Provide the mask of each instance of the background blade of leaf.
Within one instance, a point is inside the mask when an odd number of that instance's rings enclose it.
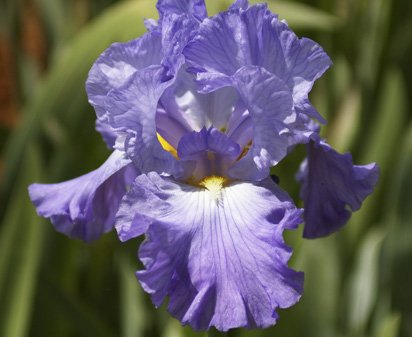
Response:
[[[379,63],[383,54],[385,40],[389,31],[390,23],[390,16],[392,8],[392,0],[369,0],[362,2],[357,2],[360,13],[360,24],[365,28],[361,30],[364,33],[358,36],[357,43],[359,43],[360,54],[357,71],[367,87],[370,91],[378,76],[379,68]],[[357,27],[352,27],[352,29],[357,29]]]
[[[118,336],[111,328],[109,324],[102,319],[96,311],[75,294],[67,292],[49,280],[43,279],[41,285],[43,293],[47,295],[52,302],[54,310],[60,310],[73,325],[73,329],[76,333],[76,335],[87,337],[93,336],[110,337]]]
[[[355,239],[359,234],[366,226],[374,221],[374,209],[379,201],[380,194],[385,192],[387,187],[384,183],[385,179],[390,178],[390,169],[393,162],[399,154],[397,150],[399,146],[399,135],[405,127],[405,123],[407,116],[407,92],[401,72],[395,66],[386,70],[382,85],[379,91],[379,99],[374,105],[375,109],[375,116],[370,127],[370,132],[365,144],[362,144],[363,151],[359,161],[362,164],[373,162],[377,162],[380,168],[380,177],[374,193],[364,203],[361,210],[354,214],[350,222],[350,233]]]
[[[355,269],[352,274],[351,280],[348,284],[349,288],[348,298],[349,302],[348,309],[348,327],[351,335],[358,336],[364,335],[371,313],[377,297],[379,269],[379,256],[383,240],[387,234],[386,230],[376,229],[372,229],[365,237],[356,258]]]
[[[392,174],[393,178],[389,191],[386,195],[385,204],[386,221],[390,232],[385,243],[383,266],[384,266],[382,275],[383,283],[382,287],[388,292],[391,298],[391,305],[396,313],[402,316],[397,322],[393,317],[395,327],[399,328],[401,336],[407,336],[412,327],[412,310],[410,306],[412,299],[412,290],[409,285],[412,278],[412,272],[410,265],[412,258],[412,229],[411,225],[412,221],[411,201],[412,181],[412,123],[409,123],[408,130],[405,135],[402,144],[399,148],[399,154],[396,168]]]
[[[118,257],[120,280],[121,312],[120,310],[122,337],[135,337],[144,336],[147,319],[145,316],[145,311],[143,297],[143,292],[139,284],[135,275],[136,267],[131,262],[128,257],[122,255]]]
[[[382,325],[381,326],[377,331],[375,337],[395,337],[399,336],[400,324],[401,320],[401,316],[398,312],[387,317],[382,321]]]
[[[14,190],[14,197],[9,208],[9,214],[1,228],[2,235],[4,231],[15,231],[14,235],[1,236],[1,241],[10,240],[5,242],[1,242],[1,252],[8,261],[2,261],[0,268],[0,296],[1,300],[0,335],[11,337],[22,337],[26,335],[31,319],[32,304],[36,287],[38,270],[42,252],[42,244],[44,240],[44,220],[37,216],[31,206],[27,192],[27,187],[30,182],[39,178],[43,171],[36,146],[31,146],[23,162],[23,166],[19,173],[18,183]],[[21,211],[26,209],[31,209],[30,213]],[[30,170],[24,169],[30,166]]]
[[[331,31],[338,27],[341,23],[339,18],[329,13],[303,3],[291,1],[283,1],[271,0],[268,4],[271,11],[275,13],[279,14],[280,19],[286,19],[289,25],[295,29],[308,29],[324,31]],[[259,1],[250,1],[253,3],[259,3]]]
[[[394,176],[393,183],[387,198],[388,210],[389,215],[398,217],[396,218],[403,223],[411,223],[412,219],[412,209],[410,206],[412,186],[412,178],[411,174],[412,170],[412,123],[409,123],[408,129],[404,137],[402,146],[400,146],[400,154],[398,158],[398,164],[393,176]]]
[[[287,20],[289,25],[295,29],[308,29],[324,31],[332,31],[340,25],[340,19],[334,15],[302,3],[289,1],[272,1],[268,1],[268,7],[273,12],[279,14],[280,19],[284,19]],[[213,15],[223,10],[225,10],[234,2],[229,0],[219,1],[208,0],[207,5],[209,15]],[[253,4],[262,3],[262,1],[256,0],[251,0],[250,3]]]

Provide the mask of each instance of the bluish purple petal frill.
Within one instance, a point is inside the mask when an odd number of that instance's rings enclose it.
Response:
[[[154,64],[159,64],[161,60],[161,38],[160,34],[154,33],[147,33],[141,37],[124,43],[114,43],[105,51],[100,56],[96,61],[89,72],[88,78],[86,82],[86,89],[90,103],[95,109],[98,121],[98,131],[102,131],[110,130],[110,125],[108,125],[108,112],[106,109],[106,100],[109,92],[120,88],[130,80],[137,70],[142,69]],[[102,135],[106,142],[112,140],[103,133]],[[114,142],[109,142],[108,146],[113,145]]]
[[[193,16],[186,14],[167,13],[162,18],[159,33],[161,33],[162,43],[162,52],[163,58],[161,63],[168,70],[166,75],[170,77],[174,77],[184,62],[184,57],[182,53],[188,42],[193,38],[197,31],[199,23]]]
[[[159,14],[161,18],[167,13],[184,14],[189,14],[193,16],[200,21],[207,17],[207,12],[204,0],[158,0],[156,7],[157,7]]]
[[[311,105],[308,99],[308,94],[312,87],[315,80],[321,76],[331,64],[331,60],[319,45],[307,38],[299,39],[284,21],[280,21],[277,17],[268,10],[266,5],[256,5],[245,9],[247,2],[239,0],[229,11],[223,12],[202,22],[195,38],[189,43],[184,52],[192,71],[196,74],[201,90],[210,91],[222,86],[230,85],[230,79],[241,67],[254,65],[261,67],[275,75],[286,83],[292,93],[295,107],[298,113],[304,113],[323,122],[323,119]]]
[[[304,220],[305,224],[303,236],[307,238],[314,238],[326,236],[340,229],[349,219],[352,211],[358,210],[366,197],[373,192],[374,187],[378,180],[379,170],[378,166],[374,163],[362,166],[354,165],[350,153],[340,154],[334,150],[326,143],[322,141],[318,142],[311,141],[308,145],[308,157],[301,166],[298,178],[302,184],[301,197],[304,201]]]
[[[164,151],[157,138],[155,118],[158,104],[160,98],[165,89],[172,83],[172,80],[167,81],[163,81],[164,69],[162,66],[151,66],[136,73],[128,85],[121,88],[121,90],[113,90],[108,94],[106,105],[108,111],[110,111],[109,120],[110,125],[120,133],[124,133],[124,148],[129,158],[131,158],[138,169],[143,172],[157,171],[172,174],[178,174],[180,166],[175,158],[169,153]]]
[[[108,148],[108,149],[112,149],[115,147],[117,136],[116,132],[106,123],[98,119],[96,119],[95,126],[96,131],[98,131],[101,135]]]
[[[173,85],[180,70],[184,63],[184,58],[181,52],[188,40],[190,35],[196,30],[198,24],[194,19],[184,15],[172,14],[165,15],[162,23],[161,32],[162,58],[158,64],[153,64],[141,69],[136,70],[129,80],[121,87],[110,90],[107,94],[105,100],[105,111],[107,111],[107,122],[124,143],[124,149],[137,168],[143,172],[155,171],[161,173],[173,174],[178,176],[181,169],[175,158],[169,153],[164,151],[158,140],[156,120],[159,111],[163,109],[161,98],[167,88]],[[180,132],[184,132],[187,125],[181,120],[175,120],[172,124],[170,119],[167,124]]]
[[[33,184],[29,186],[30,198],[36,207],[38,214],[43,217],[50,218],[57,231],[63,233],[72,238],[80,239],[89,242],[97,239],[104,233],[112,229],[114,225],[114,220],[121,198],[125,195],[127,188],[133,181],[138,174],[130,160],[125,159],[124,154],[115,150],[105,163],[96,170],[75,179],[56,184]]]
[[[216,155],[220,155],[231,160],[235,160],[240,154],[240,148],[238,144],[234,142],[228,137],[214,128],[207,130],[205,127],[199,132],[194,131],[183,136],[179,143],[178,150],[178,155],[182,160],[189,159],[189,160],[201,153],[208,151],[212,152]]]
[[[233,84],[239,94],[249,112],[253,133],[253,138],[251,140],[251,147],[247,153],[229,172],[232,177],[240,179],[262,180],[268,176],[270,167],[277,164],[287,154],[287,150],[289,146],[290,130],[288,124],[296,119],[296,115],[293,109],[293,100],[290,91],[283,81],[276,76],[259,67],[251,66],[242,68],[233,75]]]
[[[213,326],[222,331],[237,327],[262,328],[275,324],[278,317],[275,309],[290,307],[298,301],[302,293],[303,274],[292,270],[287,265],[292,250],[285,245],[282,234],[285,229],[294,229],[301,221],[301,213],[285,193],[269,179],[259,183],[235,182],[223,187],[219,194],[202,188],[179,183],[171,178],[164,178],[155,173],[138,176],[129,193],[124,197],[117,216],[116,228],[121,240],[128,240],[146,232],[146,241],[140,246],[139,255],[146,269],[137,272],[137,276],[145,290],[150,294],[155,305],[159,306],[168,295],[169,299],[168,310],[184,324],[190,324],[195,330],[205,330]]]
[[[247,9],[249,7],[249,3],[248,0],[237,0],[228,8],[232,10],[241,8],[242,9]]]
[[[199,24],[194,18],[184,14],[166,13],[162,18],[160,26],[147,33],[140,38],[124,43],[115,43],[102,53],[91,69],[86,84],[86,88],[90,102],[96,110],[98,121],[96,125],[99,132],[111,131],[111,136],[124,138],[125,134],[123,126],[119,129],[117,125],[112,123],[113,119],[111,112],[112,103],[109,96],[121,92],[123,88],[129,87],[131,82],[137,83],[141,77],[150,76],[151,71],[157,82],[152,84],[159,86],[148,92],[149,99],[155,97],[153,104],[157,106],[158,100],[157,96],[162,94],[165,89],[172,84],[179,70],[184,63],[184,58],[181,53],[186,44],[195,33]],[[108,133],[102,133],[103,137],[109,146],[113,146],[113,137],[108,137]],[[146,83],[142,79],[142,86],[146,87]],[[148,88],[143,88],[139,91],[144,91]]]
[[[204,177],[216,175],[222,176],[241,154],[241,150],[240,146],[226,135],[214,128],[207,129],[203,127],[200,132],[193,131],[183,136],[178,145],[177,152],[180,159],[186,170],[186,177],[194,181],[201,181]]]
[[[161,98],[161,104],[165,112],[170,117],[182,124],[187,125],[186,131],[199,131],[204,127],[208,128],[212,126],[218,129],[225,127],[230,117],[238,97],[235,89],[229,87],[220,89],[207,94],[202,94],[197,91],[197,87],[194,75],[187,72],[185,67],[182,68],[177,75],[174,83],[166,90]],[[172,138],[171,133],[166,129],[162,131],[171,135],[165,139]],[[162,127],[161,123],[158,123],[158,127]],[[170,142],[173,143],[173,138]]]

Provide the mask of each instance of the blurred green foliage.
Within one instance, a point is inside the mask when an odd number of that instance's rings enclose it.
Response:
[[[114,41],[124,41],[143,34],[143,18],[156,16],[154,1],[144,0],[127,1],[101,0],[1,0],[0,5],[0,69],[2,73],[0,109],[1,184],[0,197],[0,336],[9,337],[79,336],[170,337],[204,336],[170,318],[164,307],[156,310],[135,279],[134,271],[140,267],[136,257],[138,241],[121,244],[113,233],[90,245],[70,240],[54,231],[50,223],[38,217],[28,199],[27,187],[30,182],[56,182],[75,177],[97,167],[109,155],[94,127],[94,112],[88,104],[84,86],[87,73],[96,57]],[[279,323],[270,329],[251,331],[241,330],[229,331],[228,336],[399,337],[412,336],[412,113],[411,109],[412,69],[412,2],[408,0],[321,0],[279,1],[269,2],[270,8],[286,20],[297,33],[318,41],[331,57],[335,64],[315,86],[311,98],[317,108],[330,121],[323,135],[341,151],[351,151],[357,164],[377,161],[381,168],[381,177],[375,193],[353,217],[345,229],[327,238],[313,241],[301,239],[301,231],[287,232],[287,241],[295,248],[291,266],[305,272],[305,294],[297,305],[281,312]],[[297,199],[298,187],[293,178],[304,153],[299,150],[275,169],[282,178],[281,184]],[[210,15],[228,7],[229,0],[209,0],[208,5]]]

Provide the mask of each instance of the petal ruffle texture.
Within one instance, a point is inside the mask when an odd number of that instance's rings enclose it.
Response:
[[[124,149],[129,157],[140,171],[144,172],[157,171],[155,172],[179,175],[181,170],[176,160],[171,154],[164,150],[158,140],[156,120],[158,111],[163,109],[161,98],[167,88],[173,85],[180,70],[184,63],[184,58],[181,52],[188,40],[190,35],[195,31],[198,24],[194,19],[184,15],[171,14],[166,16],[162,22],[161,33],[162,59],[159,63],[137,70],[126,84],[119,88],[111,90],[106,96],[105,103],[108,123],[112,129],[116,131],[124,142]],[[184,131],[187,126],[184,122],[175,119],[173,127],[180,128]]]
[[[374,187],[377,182],[379,174],[378,166],[374,163],[362,166],[354,165],[350,153],[340,154],[334,150],[325,142],[316,143],[312,141],[308,145],[308,158],[302,165],[298,178],[302,183],[301,196],[304,201],[305,210],[304,215],[305,224],[303,236],[307,238],[314,238],[326,236],[340,229],[349,219],[352,211],[358,210],[366,197],[373,192]]]
[[[166,13],[185,14],[190,14],[197,18],[200,21],[207,17],[207,13],[205,4],[204,0],[158,0],[157,4],[156,6],[158,10],[161,17]]]
[[[115,150],[105,163],[98,169],[75,179],[57,184],[33,184],[29,186],[30,197],[36,208],[39,215],[51,219],[57,231],[63,233],[72,238],[80,239],[89,242],[97,239],[104,233],[112,229],[114,225],[114,219],[121,199],[126,192],[126,188],[136,177],[137,173],[130,161],[124,158],[124,154]]]
[[[184,324],[190,324],[195,330],[204,330],[213,326],[222,331],[237,327],[262,328],[275,324],[278,317],[275,309],[290,307],[298,301],[302,292],[303,274],[292,270],[287,265],[292,250],[285,245],[282,235],[284,230],[295,228],[301,221],[301,211],[297,209],[287,195],[269,180],[256,184],[245,182],[232,183],[225,187],[217,194],[209,190],[179,183],[170,178],[164,178],[154,173],[137,177],[131,190],[124,199],[118,213],[116,225],[120,238],[124,240],[146,233],[147,239],[140,248],[139,255],[146,269],[136,273],[144,289],[151,294],[153,302],[158,306],[169,296],[169,311]]]
[[[161,103],[167,114],[174,119],[188,126],[188,131],[199,131],[204,127],[208,128],[212,126],[218,129],[225,127],[233,111],[235,104],[238,99],[238,95],[234,88],[223,88],[207,94],[202,94],[197,92],[197,88],[193,74],[187,73],[185,68],[182,68],[172,86],[166,90],[161,99]]]
[[[95,125],[96,130],[100,133],[108,148],[110,149],[114,148],[114,147],[116,143],[117,135],[115,131],[106,123],[101,121],[102,120],[97,119]]]
[[[177,160],[168,152],[164,151],[157,138],[155,117],[157,107],[160,97],[166,88],[172,83],[171,81],[163,82],[164,70],[163,66],[152,66],[152,67],[139,71],[133,78],[131,82],[120,90],[114,90],[109,93],[107,100],[107,108],[110,112],[109,118],[110,124],[113,128],[125,134],[125,150],[127,154],[133,161],[140,171],[145,172],[154,171],[168,173],[175,173],[179,170]]]
[[[234,142],[224,134],[213,128],[206,130],[206,128],[201,128],[203,129],[199,132],[194,131],[185,135],[181,140],[179,144],[178,151],[179,157],[184,160],[187,159],[191,159],[199,154],[210,150],[215,155],[219,155],[228,159],[235,160],[240,154],[240,146]]]
[[[296,110],[323,121],[323,119],[309,103],[308,94],[312,87],[315,80],[321,76],[331,64],[329,57],[318,44],[307,38],[300,39],[289,28],[285,22],[281,21],[267,9],[267,5],[257,5],[244,9],[246,3],[240,0],[229,11],[221,13],[201,23],[198,34],[186,48],[184,52],[193,72],[197,75],[199,84],[204,91],[210,91],[224,85],[230,85],[230,77],[243,67],[252,65],[262,67],[284,81],[292,92]]]
[[[105,51],[100,56],[96,61],[90,70],[86,84],[86,89],[90,103],[95,109],[99,123],[100,128],[97,128],[98,131],[111,129],[108,125],[108,119],[106,107],[106,99],[109,92],[120,88],[127,83],[137,70],[142,69],[154,64],[159,64],[161,60],[161,39],[159,34],[151,33],[147,33],[140,38],[135,39],[125,43],[114,43]],[[110,141],[103,132],[103,138]],[[114,142],[109,142],[107,146],[112,146]]]
[[[296,118],[293,108],[293,100],[290,92],[285,84],[276,76],[259,67],[252,66],[243,68],[236,73],[233,78],[233,82],[249,112],[253,131],[253,137],[251,140],[251,147],[249,151],[229,173],[233,177],[242,179],[261,180],[267,177],[269,173],[270,166],[276,165],[287,153],[290,132],[288,124],[288,120],[295,120]]]
[[[193,182],[200,182],[204,177],[211,176],[222,176],[235,161],[239,156],[241,152],[240,146],[224,134],[213,128],[208,129],[204,128],[199,132],[194,131],[183,136],[179,143],[177,151],[180,159],[186,167],[186,171],[190,173],[185,175]]]

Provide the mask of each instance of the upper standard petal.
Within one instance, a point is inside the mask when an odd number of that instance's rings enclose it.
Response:
[[[90,103],[95,109],[100,126],[105,129],[110,128],[108,124],[108,113],[106,109],[106,100],[109,92],[120,88],[127,83],[137,70],[145,68],[151,65],[160,63],[162,54],[160,49],[162,48],[160,34],[149,32],[139,38],[123,43],[114,43],[99,56],[89,72],[86,84],[86,89]]]
[[[202,20],[207,17],[207,12],[204,0],[158,0],[158,1],[156,6],[158,10],[161,17],[166,13],[184,14],[188,14],[192,15],[198,19],[198,20]]]
[[[173,83],[173,79],[164,82],[164,68],[161,66],[152,66],[136,73],[129,85],[124,87],[119,90],[114,90],[109,93],[107,101],[107,109],[110,110],[109,121],[110,125],[125,137],[124,143],[126,153],[133,161],[138,169],[143,172],[155,171],[169,173],[177,173],[179,170],[177,160],[169,153],[164,151],[157,137],[156,124],[156,112],[159,100],[165,89]]]
[[[268,176],[270,167],[277,164],[287,153],[290,131],[288,123],[296,118],[293,108],[293,100],[290,92],[284,82],[276,76],[259,67],[252,66],[242,68],[233,76],[233,84],[249,112],[253,134],[251,141],[251,146],[247,153],[229,173],[232,177],[243,179],[262,180]]]
[[[137,70],[145,68],[153,64],[159,64],[162,56],[161,49],[162,48],[160,35],[156,33],[145,33],[142,37],[123,43],[114,43],[99,56],[89,72],[86,84],[86,89],[89,97],[89,101],[95,108],[99,118],[106,113],[104,109],[104,98],[110,90],[119,88],[124,85]]]
[[[162,68],[160,82],[168,82],[175,77],[184,62],[182,51],[191,37],[196,31],[198,24],[194,17],[184,14],[180,15],[168,11],[163,17],[160,26],[138,38],[125,43],[115,43],[102,53],[90,70],[86,85],[89,101],[95,109],[99,123],[98,131],[112,131],[112,135],[119,136],[117,129],[112,123],[111,111],[108,107],[110,99],[108,97],[112,91],[119,92],[131,82],[139,72],[147,72],[154,67]],[[103,135],[104,139],[109,141],[108,145],[113,146],[112,138],[107,139],[107,133]]]
[[[331,64],[329,57],[318,44],[307,38],[299,39],[286,23],[280,20],[268,10],[266,5],[257,5],[244,9],[245,4],[241,1],[239,6],[233,6],[232,9],[205,20],[201,24],[195,38],[189,43],[184,52],[192,71],[196,73],[201,90],[209,91],[225,85],[230,85],[228,78],[234,75],[237,70],[244,66],[253,65],[261,67],[277,76],[285,82],[293,94],[294,102],[300,112],[305,113],[322,121],[321,117],[309,103],[307,96],[313,85],[314,81],[322,75]]]
[[[163,94],[160,101],[162,107],[165,113],[169,118],[177,121],[181,124],[186,126],[187,131],[199,131],[204,127],[208,128],[212,126],[218,129],[226,127],[238,98],[235,88],[223,88],[207,94],[198,93],[194,75],[187,72],[184,66],[178,73],[174,82]],[[165,137],[166,139],[171,138],[171,135]],[[161,127],[161,123],[157,126]]]

